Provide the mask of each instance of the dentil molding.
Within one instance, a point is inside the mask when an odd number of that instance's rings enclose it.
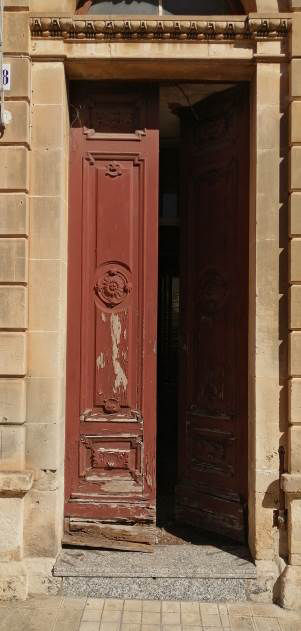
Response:
[[[32,37],[40,39],[61,39],[69,41],[80,40],[100,42],[116,40],[121,41],[158,41],[181,40],[194,41],[255,39],[273,40],[286,37],[290,28],[290,19],[284,18],[253,18],[247,17],[243,19],[199,19],[192,17],[169,19],[129,18],[123,17],[103,19],[80,16],[69,16],[57,17],[44,15],[32,16],[30,24]]]

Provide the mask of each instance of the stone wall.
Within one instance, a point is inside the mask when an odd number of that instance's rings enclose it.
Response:
[[[29,55],[28,4],[27,0],[18,0],[7,3],[10,10],[5,12],[4,25],[5,61],[10,63],[13,75],[12,89],[6,96],[6,108],[13,116],[0,141],[1,164],[0,177],[0,249],[1,261],[0,284],[0,375],[0,399],[2,403],[0,421],[0,528],[1,532],[0,549],[0,559],[6,563],[0,563],[0,596],[5,598],[14,595],[23,598],[27,595],[27,577],[22,561],[24,552],[23,529],[24,497],[33,480],[31,472],[26,473],[25,458],[26,385],[24,377],[27,373],[28,311],[28,264],[30,145],[30,83],[31,71]],[[8,476],[6,471],[14,471],[13,475]]]
[[[288,541],[289,563],[283,575],[283,602],[286,607],[300,607],[301,579],[301,12],[294,15],[291,43],[290,90],[290,118],[289,141],[290,150],[289,181],[290,202],[289,223],[289,360],[288,364],[289,384],[288,411],[289,428],[288,432],[289,447],[288,474],[283,477],[283,486],[287,497],[288,519]],[[301,4],[293,0],[293,8],[301,10]]]
[[[4,25],[5,61],[11,64],[12,86],[5,96],[5,109],[11,113],[11,121],[6,127],[0,141],[1,164],[0,177],[0,396],[1,406],[0,429],[0,598],[27,597],[29,582],[33,591],[43,590],[60,545],[63,516],[64,407],[65,351],[67,215],[66,206],[67,195],[68,113],[64,63],[32,64],[30,57],[29,7],[27,0],[8,0],[6,4]]]
[[[82,76],[83,68],[92,73],[90,78],[114,78],[121,57],[127,57],[126,71],[138,76],[143,57],[148,65],[154,60],[154,81],[162,53],[162,43],[102,43],[86,40],[73,43],[49,37],[30,44],[29,9],[36,12],[45,10],[45,0],[12,0],[6,0],[5,25],[5,54],[12,67],[12,89],[6,96],[6,108],[13,116],[0,141],[0,250],[2,261],[0,273],[0,447],[0,598],[25,598],[27,594],[55,590],[58,586],[50,574],[54,559],[60,549],[63,519],[66,300],[68,144],[69,120],[65,68],[71,76]],[[237,40],[233,46],[229,41],[164,43],[166,60],[178,58],[177,71],[187,73],[187,60],[193,77],[233,80],[250,79],[252,96],[251,129],[250,299],[249,408],[250,547],[263,578],[263,597],[269,598],[289,545],[290,565],[283,575],[283,604],[294,606],[294,591],[301,563],[301,534],[297,524],[301,517],[300,463],[301,355],[301,295],[299,290],[301,254],[301,80],[301,21],[296,12],[292,35],[290,157],[290,302],[289,325],[291,339],[289,364],[290,440],[287,446],[287,262],[288,240],[287,234],[286,117],[288,93],[288,60],[282,38],[254,42]],[[274,520],[278,504],[278,450],[280,442],[290,451],[288,475],[283,477],[289,511],[289,529],[280,536]],[[52,2],[51,11],[72,11],[73,0]],[[269,10],[276,3],[268,0]],[[100,65],[108,59],[111,66]]]

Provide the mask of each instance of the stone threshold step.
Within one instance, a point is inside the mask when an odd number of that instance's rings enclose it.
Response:
[[[248,549],[242,546],[229,546],[218,547],[210,545],[200,545],[187,544],[183,545],[159,545],[155,547],[153,554],[146,554],[139,552],[125,552],[102,550],[72,549],[64,549],[56,561],[53,572],[54,576],[67,578],[82,577],[97,579],[158,579],[203,579],[222,580],[256,579],[256,568],[250,556]]]
[[[93,577],[63,577],[62,582],[62,592],[64,596],[98,598],[136,599],[151,600],[174,600],[210,602],[232,602],[252,600],[258,596],[260,589],[255,579],[231,578],[216,579],[200,578],[124,578],[109,577],[105,578]]]

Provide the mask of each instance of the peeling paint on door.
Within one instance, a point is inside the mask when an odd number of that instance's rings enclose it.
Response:
[[[112,349],[112,359],[113,367],[115,375],[115,383],[113,389],[116,394],[119,388],[123,388],[124,391],[126,391],[128,380],[122,368],[118,358],[119,356],[119,349],[121,334],[121,324],[119,314],[114,314],[114,312],[111,316],[111,327]]]
[[[96,360],[96,364],[98,371],[101,367],[102,370],[105,366],[105,358],[103,352],[101,352],[98,356]]]

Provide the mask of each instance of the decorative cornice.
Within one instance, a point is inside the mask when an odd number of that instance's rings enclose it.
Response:
[[[85,18],[81,16],[70,16],[58,17],[44,15],[31,16],[31,33],[33,38],[52,39],[62,39],[68,41],[93,41],[97,42],[112,41],[170,41],[192,41],[258,39],[267,39],[271,40],[286,37],[290,27],[290,20],[286,18],[265,19],[261,18],[250,18],[229,20],[213,19],[207,20],[194,18],[158,19],[113,18],[113,19]]]

